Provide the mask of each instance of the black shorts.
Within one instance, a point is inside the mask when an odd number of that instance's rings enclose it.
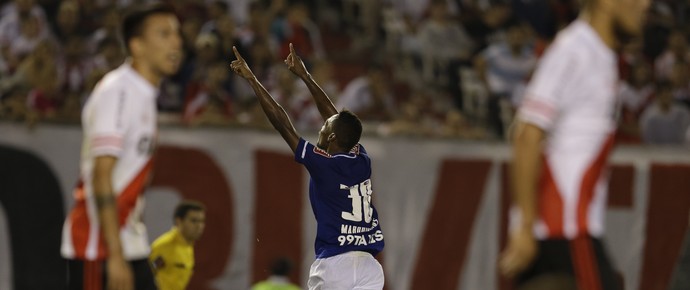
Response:
[[[549,240],[539,241],[538,255],[535,261],[528,269],[518,276],[516,281],[517,286],[521,286],[533,280],[546,275],[565,275],[572,276],[577,285],[577,289],[586,290],[617,290],[621,289],[617,276],[610,263],[604,247],[599,239],[588,237],[584,237],[571,240]]]
[[[68,290],[107,290],[106,283],[107,279],[106,262],[101,261],[68,260]],[[135,290],[157,290],[153,274],[147,259],[131,261],[129,261],[133,272],[135,285]]]

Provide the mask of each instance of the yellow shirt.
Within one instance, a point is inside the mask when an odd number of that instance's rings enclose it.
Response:
[[[157,238],[151,246],[152,250],[149,259],[155,274],[156,281],[160,290],[185,290],[192,275],[194,266],[194,252],[193,245],[186,242],[176,228],[174,228]]]
[[[251,290],[301,290],[298,286],[290,283],[286,277],[270,276],[267,280],[259,282],[252,287]]]

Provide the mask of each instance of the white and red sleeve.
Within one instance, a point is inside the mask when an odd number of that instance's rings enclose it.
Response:
[[[101,90],[93,93],[103,95],[93,96],[95,102],[91,108],[90,127],[89,133],[90,143],[90,151],[92,157],[103,156],[113,156],[118,157],[123,150],[123,145],[127,128],[128,119],[126,115],[126,93],[122,90]]]
[[[522,102],[518,111],[517,118],[522,121],[536,126],[546,131],[549,130],[557,119],[562,109],[568,83],[572,81],[576,69],[575,52],[569,49],[564,45],[554,45],[551,50],[545,54],[535,72],[526,90],[525,97]]]

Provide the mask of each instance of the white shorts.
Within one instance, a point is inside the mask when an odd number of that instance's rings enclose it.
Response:
[[[381,290],[384,285],[384,275],[382,267],[374,257],[369,253],[357,251],[353,251],[331,257],[322,259],[315,260],[311,267],[308,282],[308,286],[309,290]]]

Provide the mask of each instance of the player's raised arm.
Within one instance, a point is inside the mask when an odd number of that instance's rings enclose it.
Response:
[[[231,68],[236,74],[247,80],[258,98],[261,106],[267,117],[274,128],[278,131],[288,144],[291,150],[295,150],[299,141],[299,137],[283,107],[275,101],[255,76],[235,47],[233,47],[233,51],[237,59],[231,62]]]
[[[336,108],[330,99],[307,70],[302,60],[296,53],[291,42],[290,45],[290,53],[285,61],[290,71],[292,72],[304,81],[313,97],[319,111],[323,118],[326,119],[338,113]]]

